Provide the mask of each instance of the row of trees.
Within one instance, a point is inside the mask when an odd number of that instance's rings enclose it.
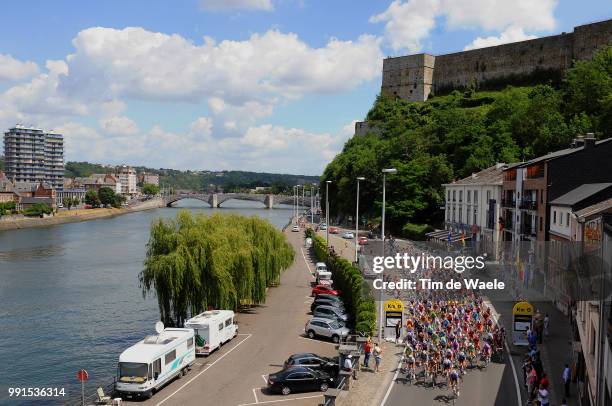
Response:
[[[156,294],[162,321],[169,326],[182,326],[186,318],[210,307],[218,309],[236,309],[240,306],[260,304],[265,301],[267,287],[278,284],[281,272],[292,264],[294,259],[294,250],[287,242],[283,234],[266,221],[257,217],[247,217],[235,215],[216,215],[208,217],[202,214],[194,216],[190,211],[180,210],[175,219],[157,219],[152,223],[144,267],[139,277],[144,297],[152,291]]]
[[[8,202],[4,202],[0,203],[0,216],[13,213],[16,209],[16,204],[13,200]]]
[[[560,88],[555,88],[548,84],[519,88],[509,87],[499,92],[478,92],[473,88],[463,92],[456,91],[446,96],[436,96],[426,102],[416,103],[379,96],[366,118],[380,133],[351,138],[345,145],[342,152],[326,167],[321,182],[332,181],[329,187],[331,216],[351,216],[355,211],[356,177],[363,176],[367,179],[361,182],[360,212],[375,225],[379,224],[382,198],[382,168],[397,167],[397,174],[387,177],[387,217],[389,230],[394,234],[414,234],[427,229],[426,225],[438,225],[442,222],[443,184],[466,176],[500,162],[509,163],[523,161],[557,150],[567,148],[577,135],[594,132],[598,138],[612,137],[612,47],[601,49],[592,60],[578,62],[568,71]]]
[[[89,205],[94,208],[102,207],[113,207],[117,208],[121,207],[121,204],[125,201],[125,197],[119,194],[116,194],[112,188],[108,187],[102,187],[96,192],[95,190],[91,189],[86,192],[84,200],[85,204]]]
[[[339,256],[333,252],[329,253],[325,240],[321,237],[316,235],[312,229],[307,229],[306,236],[313,239],[313,247],[318,260],[326,262],[328,268],[332,274],[335,288],[342,291],[342,298],[346,308],[355,324],[355,330],[363,334],[372,335],[376,327],[376,312],[374,300],[371,295],[369,286],[363,278],[360,271],[346,259]]]

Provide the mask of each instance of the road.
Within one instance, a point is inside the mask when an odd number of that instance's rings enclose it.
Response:
[[[291,354],[302,352],[313,352],[327,356],[338,355],[333,343],[325,341],[311,340],[305,337],[303,329],[306,322],[310,317],[307,313],[311,304],[310,289],[313,278],[310,272],[314,263],[303,248],[303,232],[287,232],[288,239],[296,249],[295,263],[283,273],[279,287],[269,288],[267,302],[247,313],[238,314],[239,335],[208,358],[197,358],[195,367],[185,376],[174,381],[148,400],[141,402],[126,402],[127,404],[176,406],[201,405],[243,406],[268,405],[266,404],[309,406],[318,404],[324,399],[320,392],[296,394],[285,396],[266,393],[266,376],[281,369],[283,362]]]
[[[415,382],[410,382],[406,379],[405,374],[396,373],[380,406],[397,406],[409,404],[420,405],[438,405],[442,404],[469,405],[521,406],[519,399],[521,389],[517,387],[516,381],[521,381],[522,376],[518,376],[515,381],[515,374],[522,374],[520,352],[513,349],[514,356],[505,357],[505,362],[491,362],[486,369],[473,368],[464,376],[461,385],[459,398],[455,399],[451,390],[441,383],[433,388],[430,380],[426,380],[421,377]],[[340,238],[345,229],[339,229],[339,234],[330,234],[330,243],[339,254],[352,259],[354,255],[354,240],[347,240]],[[487,303],[495,309],[494,314],[498,318],[497,308],[506,316],[501,318],[508,332],[510,329],[508,311],[509,299],[502,294]],[[380,240],[369,241],[368,252],[376,252],[380,245]],[[399,363],[403,346],[398,346],[395,352]],[[385,297],[390,297],[392,292],[386,292]],[[325,238],[325,232],[318,233]],[[404,242],[397,241],[400,247]]]

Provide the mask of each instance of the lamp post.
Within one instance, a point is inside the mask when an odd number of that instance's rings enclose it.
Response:
[[[333,181],[327,180],[326,183],[326,247],[329,248],[329,203],[328,190],[329,184]]]
[[[303,212],[304,211],[306,211],[305,195],[305,191],[306,185],[303,186],[302,197],[302,203],[304,206]],[[307,218],[305,215],[305,219],[307,222]]]
[[[363,177],[357,177],[357,188],[356,201],[355,232],[355,261],[357,264],[358,260],[358,237],[359,215],[359,191],[360,181],[366,179]]]
[[[314,222],[313,213],[314,208],[313,205],[314,197],[313,199],[314,193],[314,185],[313,183],[310,187],[310,202],[311,220],[311,224],[315,223]]]
[[[384,259],[385,255],[385,216],[386,194],[386,174],[394,174],[398,171],[394,168],[391,168],[382,170],[383,176],[383,191],[382,214],[381,237],[382,254],[381,254]],[[383,326],[383,289],[379,289],[379,300],[379,341],[382,340]]]
[[[297,219],[296,212],[297,214],[296,205],[296,187],[294,184],[293,189],[293,216],[295,220],[293,221],[297,221]]]

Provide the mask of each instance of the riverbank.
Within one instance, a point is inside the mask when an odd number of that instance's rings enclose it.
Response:
[[[4,220],[0,219],[0,231],[37,227],[43,227],[62,224],[86,221],[98,219],[114,217],[120,215],[163,207],[163,200],[158,198],[149,200],[128,208],[114,208],[82,209],[68,210],[62,211],[53,216],[42,218],[29,218],[25,217],[17,218],[12,218]]]

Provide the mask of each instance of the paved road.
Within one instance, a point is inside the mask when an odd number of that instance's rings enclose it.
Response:
[[[314,352],[324,355],[338,355],[332,342],[311,340],[303,336],[303,328],[309,317],[307,313],[310,307],[310,285],[313,279],[310,273],[314,263],[303,248],[303,232],[296,233],[287,232],[289,240],[296,248],[296,259],[294,264],[282,274],[279,287],[269,289],[266,303],[250,312],[238,314],[239,335],[210,357],[197,359],[195,367],[186,376],[171,383],[147,401],[128,403],[142,405],[186,406],[191,405],[251,406],[268,404],[308,406],[316,405],[322,401],[323,395],[317,392],[311,393],[294,394],[287,396],[266,393],[266,375],[281,370],[283,361],[291,354],[301,352]]]

